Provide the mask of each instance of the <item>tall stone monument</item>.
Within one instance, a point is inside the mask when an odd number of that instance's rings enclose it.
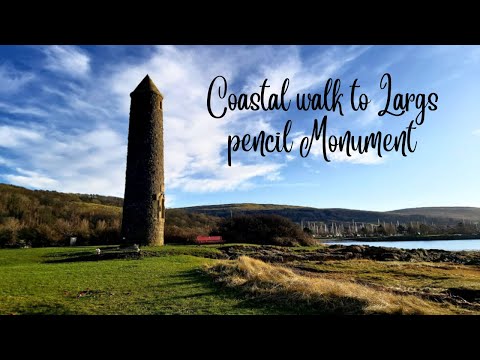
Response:
[[[165,203],[164,170],[163,112],[162,107],[163,97],[148,75],[147,75],[130,95],[131,101],[129,127],[125,189],[122,226],[122,239],[124,244],[133,244],[162,246],[164,241]]]

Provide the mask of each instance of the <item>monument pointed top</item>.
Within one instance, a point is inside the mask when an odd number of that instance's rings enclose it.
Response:
[[[163,98],[163,96],[158,89],[151,79],[148,74],[145,77],[139,84],[132,93],[132,94],[149,92],[150,93],[155,93],[159,95]]]

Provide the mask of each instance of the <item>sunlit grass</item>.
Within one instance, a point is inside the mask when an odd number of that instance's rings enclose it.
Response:
[[[284,306],[296,306],[299,312],[306,308],[313,312],[324,313],[361,314],[381,313],[386,314],[445,314],[452,313],[448,306],[444,306],[410,295],[400,295],[384,290],[380,290],[343,279],[331,279],[323,277],[301,275],[284,266],[269,264],[262,261],[243,256],[233,262],[224,262],[208,268],[207,272],[213,275],[216,280],[228,287],[238,289],[248,296]]]

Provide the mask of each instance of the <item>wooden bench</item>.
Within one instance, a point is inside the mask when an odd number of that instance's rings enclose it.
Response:
[[[196,240],[195,238],[195,243],[198,244],[216,244],[225,243],[225,239],[224,241],[221,236],[197,236]]]

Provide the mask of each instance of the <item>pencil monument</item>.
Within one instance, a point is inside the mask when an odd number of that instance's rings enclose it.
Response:
[[[162,246],[164,241],[165,203],[164,168],[163,114],[162,104],[163,100],[162,95],[148,75],[147,75],[130,95],[131,99],[128,140],[126,175],[122,225],[122,241],[124,245],[132,244]]]

